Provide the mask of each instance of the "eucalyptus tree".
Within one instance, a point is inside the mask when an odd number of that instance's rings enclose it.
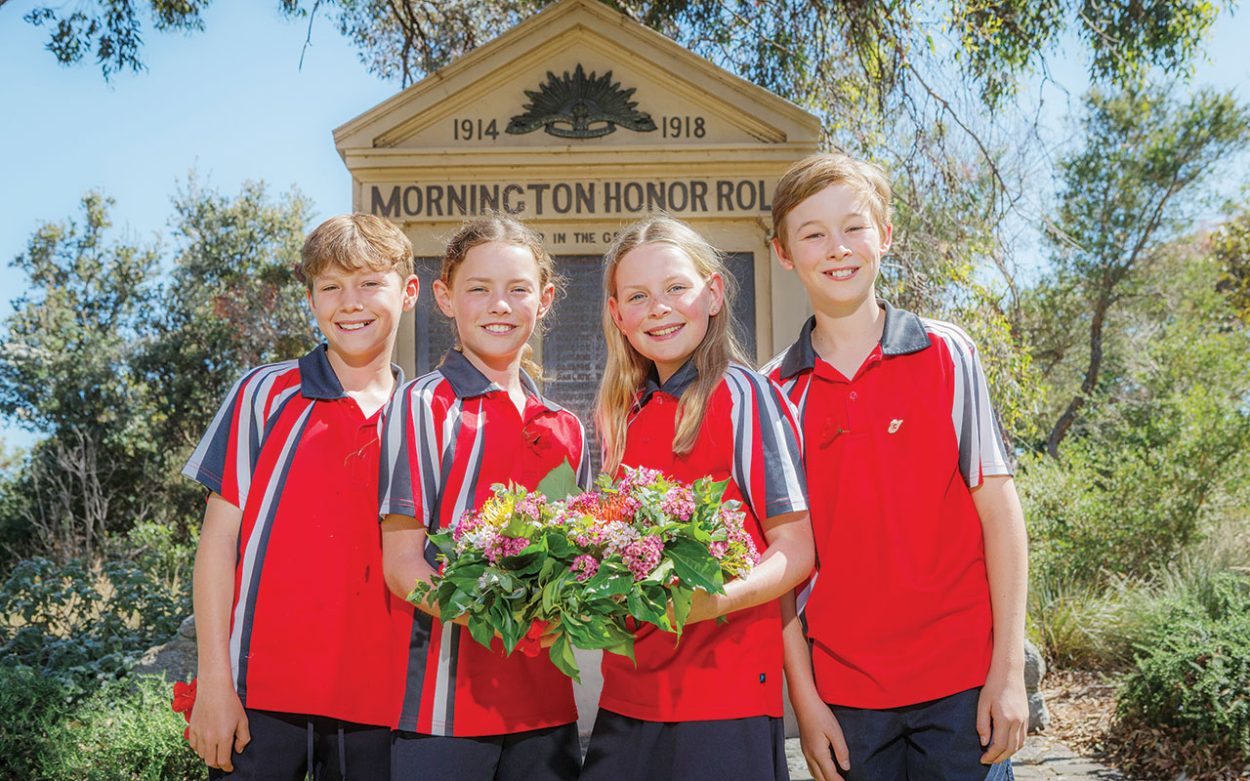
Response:
[[[109,213],[112,201],[96,192],[83,197],[80,217],[40,225],[11,265],[25,273],[26,285],[3,324],[3,347],[0,351],[0,416],[46,437],[35,446],[24,467],[28,478],[9,481],[22,495],[2,504],[20,515],[1,524],[17,533],[34,533],[47,542],[45,546],[67,556],[90,554],[108,532],[111,520],[124,515],[133,521],[149,513],[147,502],[131,488],[144,477],[137,465],[154,446],[146,418],[141,414],[145,380],[132,370],[132,360],[150,335],[148,318],[155,303],[153,277],[159,258],[158,249],[114,236]]]
[[[298,356],[315,344],[314,329],[304,301],[304,289],[293,274],[309,219],[309,204],[295,192],[275,199],[258,183],[246,185],[236,197],[201,188],[193,179],[174,200],[175,215],[165,243],[139,244],[117,234],[109,216],[112,200],[92,192],[83,198],[80,216],[39,226],[13,264],[25,274],[26,288],[0,326],[0,416],[41,435],[24,458],[8,464],[0,479],[0,559],[33,552],[63,560],[98,555],[103,544],[147,519],[182,529],[199,513],[198,491],[177,474],[231,383],[249,366]]]
[[[1097,393],[1106,356],[1105,343],[1108,318],[1114,307],[1136,292],[1144,267],[1160,256],[1166,246],[1195,231],[1195,209],[1211,191],[1214,172],[1250,145],[1250,110],[1231,95],[1202,89],[1183,101],[1161,87],[1110,94],[1095,92],[1088,97],[1083,146],[1069,154],[1060,165],[1061,193],[1048,235],[1051,248],[1051,274],[1057,283],[1048,287],[1052,296],[1068,299],[1064,305],[1073,319],[1050,323],[1071,338],[1047,345],[1053,365],[1064,363],[1074,368],[1076,382],[1047,436],[1046,449],[1054,457],[1086,404]]]

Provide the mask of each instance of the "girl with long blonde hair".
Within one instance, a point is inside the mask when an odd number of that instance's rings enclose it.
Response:
[[[626,467],[647,467],[688,482],[704,477],[727,482],[724,498],[741,500],[748,529],[763,557],[749,576],[727,583],[723,595],[697,591],[681,638],[648,626],[637,632],[634,662],[615,655],[604,655],[604,691],[582,778],[597,781],[668,778],[686,781],[745,779],[764,781],[787,778],[782,722],[782,651],[779,597],[809,575],[814,559],[794,417],[779,388],[746,366],[734,335],[731,315],[732,283],[719,253],[685,223],[660,214],[624,229],[605,255],[603,326],[609,360],[599,391],[596,416],[607,473],[618,474]]]

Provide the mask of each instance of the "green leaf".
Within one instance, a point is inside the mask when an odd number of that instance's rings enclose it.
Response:
[[[405,598],[407,602],[417,605],[427,598],[433,590],[432,584],[423,581],[418,581],[417,583]]]
[[[478,643],[487,648],[491,648],[492,643],[495,636],[495,630],[490,621],[485,617],[479,616],[475,614],[470,614],[468,627],[471,635]]]
[[[664,596],[664,589],[651,584],[639,583],[635,589],[628,594],[627,605],[630,612],[637,620],[653,624],[668,631],[672,631],[667,612],[667,600]]]
[[[623,617],[616,613],[612,616],[602,616],[586,622],[570,622],[567,615],[562,618],[561,624],[562,636],[567,636],[570,642],[576,647],[588,650],[600,650],[628,657],[633,661],[634,633],[625,627]]]
[[[530,538],[536,528],[535,524],[530,520],[525,517],[515,513],[509,520],[507,524],[500,532],[505,536],[516,538]]]
[[[673,607],[674,629],[679,639],[691,609],[693,590],[680,584],[671,588],[669,594],[671,603]]]
[[[558,557],[548,555],[541,568],[537,579],[539,583],[549,583],[555,576],[558,568],[562,567],[562,562],[558,561]]]
[[[687,585],[697,588],[701,588],[711,593],[723,593],[723,578],[718,561],[709,553],[707,549],[695,541],[687,538],[679,538],[672,541],[666,548],[666,553],[673,562],[675,574]]]
[[[552,663],[567,676],[580,683],[580,671],[573,652],[573,648],[565,634],[560,634],[549,649],[549,657]]]
[[[547,557],[545,552],[535,545],[530,545],[515,556],[506,557],[501,560],[501,564],[510,572],[518,576],[525,576],[537,573],[542,567]]]
[[[634,655],[634,637],[632,633],[627,633],[627,636],[620,644],[609,647],[605,647],[602,651],[628,657],[636,666],[636,659]]]
[[[633,587],[633,579],[631,574],[616,572],[605,565],[600,568],[599,572],[582,586],[582,594],[588,599],[598,599],[618,597],[626,595]]]
[[[567,539],[562,531],[552,529],[546,532],[545,536],[547,548],[552,556],[561,559],[571,559],[576,555],[577,550],[573,544]]]
[[[442,554],[450,560],[456,558],[455,543],[451,531],[445,531],[427,535],[428,541],[436,546]]]
[[[552,501],[558,501],[582,492],[577,482],[577,476],[566,457],[562,463],[546,475],[538,485],[537,490],[545,495]]]
[[[649,582],[665,584],[670,575],[673,573],[674,565],[670,559],[665,559],[644,579]]]
[[[458,593],[474,594],[477,592],[472,589],[460,589],[457,584],[452,581],[446,580],[438,582],[433,592],[427,599],[427,603],[433,605],[440,605],[450,603]]]
[[[562,601],[562,591],[568,579],[562,576],[552,580],[545,585],[542,591],[542,609],[544,613],[552,613]]]
[[[720,481],[713,481],[709,478],[704,478],[697,480],[693,485],[693,489],[697,497],[701,499],[710,505],[716,507],[720,505],[725,490],[729,482],[728,479]]]
[[[644,504],[638,511],[638,515],[650,523],[652,527],[659,528],[664,526],[668,517],[657,507]]]
[[[455,566],[451,567],[442,577],[441,582],[454,583],[458,587],[465,590],[476,591],[478,581],[487,569],[487,565],[474,563],[462,566],[458,561]]]
[[[714,535],[708,529],[707,523],[692,523],[690,526],[690,535],[696,541],[705,546],[709,545],[713,541]]]
[[[490,614],[493,623],[503,642],[506,653],[510,655],[528,629],[528,625],[522,626],[514,614],[509,604],[505,600],[500,600],[491,605]]]
[[[470,611],[476,603],[475,598],[467,592],[455,590],[446,597],[440,599],[439,603],[440,613],[440,620],[447,623],[459,616]]]

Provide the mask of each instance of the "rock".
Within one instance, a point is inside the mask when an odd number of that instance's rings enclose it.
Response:
[[[197,667],[197,654],[194,617],[190,616],[182,622],[175,636],[165,644],[152,647],[141,657],[133,672],[144,674],[162,674],[171,681],[186,681],[195,675]]]
[[[1046,729],[1049,725],[1050,719],[1049,713],[1043,697],[1040,692],[1033,692],[1028,695],[1029,719],[1029,734],[1033,734]]]
[[[1045,729],[1049,725],[1050,717],[1044,700],[1040,691],[1040,684],[1046,673],[1046,667],[1044,659],[1036,646],[1030,642],[1026,640],[1025,645],[1025,664],[1024,673],[1029,711],[1029,734]]]
[[[1025,640],[1025,663],[1024,672],[1026,687],[1029,691],[1037,690],[1046,673],[1046,664],[1039,650],[1031,641]]]

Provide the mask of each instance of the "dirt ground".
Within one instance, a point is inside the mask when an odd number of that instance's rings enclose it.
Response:
[[[1226,758],[1211,756],[1209,751],[1178,741],[1163,729],[1145,729],[1127,730],[1115,720],[1115,683],[1103,673],[1076,671],[1053,671],[1042,681],[1042,688],[1051,717],[1051,723],[1045,734],[1068,746],[1078,754],[1095,759],[1124,773],[1127,778],[1148,781],[1250,781],[1250,764],[1238,768]]]

